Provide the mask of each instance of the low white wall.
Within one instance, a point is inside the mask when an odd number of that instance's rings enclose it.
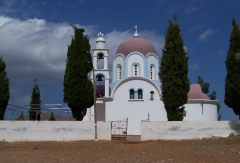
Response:
[[[71,121],[0,121],[0,141],[6,141],[10,142],[19,141],[67,141],[88,140],[95,140],[95,129],[94,122]],[[98,140],[111,140],[111,122],[98,122]]]
[[[167,122],[141,122],[141,139],[142,141],[153,140],[165,139],[166,140],[172,140],[193,139],[197,139],[215,137],[228,137],[232,132],[236,135],[240,135],[240,123],[236,121],[219,121],[191,122],[183,121],[181,122],[171,121]]]

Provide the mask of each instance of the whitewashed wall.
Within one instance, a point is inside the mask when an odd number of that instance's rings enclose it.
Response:
[[[179,122],[174,121],[170,122],[141,122],[141,139],[142,141],[163,139],[170,140],[194,139],[208,138],[215,137],[228,137],[232,132],[236,135],[240,135],[240,123],[236,121],[211,121],[199,122],[201,121],[195,122]]]
[[[89,140],[95,140],[95,129],[94,122],[89,122],[67,121],[38,121],[0,121],[0,141],[6,141],[10,142],[19,141],[66,141]],[[111,140],[111,122],[98,122],[98,140]]]
[[[138,79],[135,80],[133,79],[129,81],[127,81],[120,86],[116,91],[113,96],[114,100],[112,101],[106,102],[106,106],[105,115],[106,121],[112,121],[121,120],[127,118],[128,118],[128,131],[127,131],[129,135],[140,135],[141,133],[141,121],[147,119],[149,114],[150,121],[165,121],[167,120],[166,113],[163,103],[160,99],[160,96],[157,89],[151,84],[148,82]],[[143,99],[129,99],[129,90],[132,88],[136,90],[140,88],[144,89],[143,90]],[[150,91],[154,91],[154,97],[153,95],[154,100],[151,101],[150,98],[151,98]]]

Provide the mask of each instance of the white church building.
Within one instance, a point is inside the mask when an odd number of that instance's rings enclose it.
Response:
[[[108,64],[109,51],[105,45],[106,42],[102,33],[98,34],[98,38],[96,41],[96,48],[93,49],[93,65],[95,69],[95,78],[104,80],[105,85],[98,85],[96,89],[97,98],[96,103],[97,121],[116,121],[126,119],[128,119],[127,135],[141,135],[141,121],[167,121],[167,116],[162,99],[160,79],[158,75],[160,62],[153,44],[147,40],[140,38],[137,32],[136,26],[136,31],[132,38],[127,39],[118,46],[114,56],[111,70],[109,69]],[[188,101],[185,105],[185,112],[183,121],[217,121],[217,107],[218,101],[214,100],[210,100],[208,96],[202,93],[200,86],[197,84],[191,84],[189,93],[188,94]],[[92,107],[87,110],[87,114],[82,121],[94,121],[94,108]],[[100,59],[104,60],[104,65],[102,69],[98,68],[98,60]],[[91,78],[93,81],[93,73]],[[112,75],[110,77],[110,70]]]

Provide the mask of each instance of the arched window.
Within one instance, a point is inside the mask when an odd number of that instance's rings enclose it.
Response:
[[[94,67],[98,69],[103,69],[104,67],[104,54],[102,53],[98,53],[97,55],[97,59],[96,63],[97,61],[96,66],[98,67]]]
[[[154,65],[151,65],[150,68],[150,79],[154,80],[155,73],[155,69]]]
[[[132,67],[133,72],[133,76],[139,76],[140,75],[139,72],[139,65],[137,64],[133,64],[133,69]]]
[[[138,99],[143,99],[143,94],[142,89],[138,89]]]
[[[130,99],[134,99],[134,89],[130,89]]]
[[[121,65],[118,65],[117,68],[117,75],[116,73],[117,77],[117,80],[121,80],[122,78],[122,69]]]
[[[104,59],[103,56],[104,58],[104,54],[102,53],[98,53],[97,55],[97,59],[100,60],[100,59]]]

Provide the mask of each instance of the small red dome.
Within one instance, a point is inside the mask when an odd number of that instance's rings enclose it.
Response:
[[[142,53],[145,57],[148,53],[152,53],[156,54],[156,51],[152,43],[147,40],[140,38],[131,38],[127,40],[126,40],[119,45],[117,49],[116,54],[122,53],[120,54],[122,54],[126,57],[129,53],[136,51]]]
[[[188,94],[188,99],[201,99],[210,100],[210,99],[207,95],[203,93],[199,84],[191,84],[190,86],[190,90]]]

